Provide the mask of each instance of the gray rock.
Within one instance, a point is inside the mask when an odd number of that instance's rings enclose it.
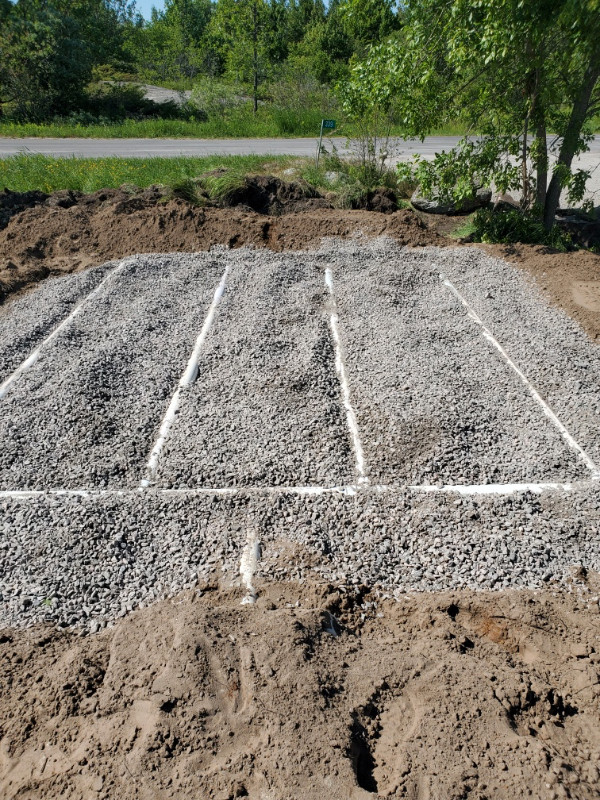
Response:
[[[437,198],[426,198],[420,194],[420,187],[417,187],[411,198],[411,203],[413,207],[426,213],[452,215],[458,214],[469,213],[479,208],[489,205],[491,201],[492,193],[490,189],[484,188],[477,189],[472,198],[462,201],[459,205],[451,201],[444,201]]]
[[[332,240],[315,252],[278,254],[245,249],[188,255],[134,257],[115,285],[111,285],[62,332],[0,402],[0,487],[90,489],[91,495],[53,494],[0,498],[0,624],[25,626],[44,621],[96,631],[136,608],[208,579],[236,580],[249,529],[256,530],[264,551],[259,580],[315,578],[354,585],[369,582],[386,594],[459,588],[540,587],[567,580],[574,565],[600,569],[600,485],[583,483],[590,473],[439,277],[442,272],[454,282],[590,457],[600,462],[600,353],[573,320],[549,305],[514,267],[473,248],[405,249],[386,239],[366,243]],[[0,308],[0,374],[6,377],[100,280],[106,268],[45,282],[35,292]],[[181,408],[160,461],[156,488],[137,490],[163,416],[204,320],[214,288],[227,265],[228,286],[202,352],[198,381],[184,391]],[[349,389],[371,483],[351,497],[334,487],[356,482],[357,475],[329,330],[330,302],[322,277],[331,267]],[[412,485],[512,483],[516,481],[570,482],[573,490],[468,497],[416,491]],[[269,486],[329,486],[328,494],[270,493]],[[182,494],[164,492],[170,486],[182,487]],[[235,486],[237,494],[217,492]]]

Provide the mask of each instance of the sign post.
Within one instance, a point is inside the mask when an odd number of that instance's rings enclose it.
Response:
[[[323,133],[324,129],[330,130],[334,130],[336,127],[336,121],[328,119],[322,119],[321,126],[319,143],[316,158],[316,167],[318,167],[322,145]]]

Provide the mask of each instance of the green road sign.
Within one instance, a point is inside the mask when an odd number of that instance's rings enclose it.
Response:
[[[321,125],[319,142],[317,150],[316,161],[317,168],[319,164],[320,153],[322,148],[323,132],[325,129],[332,130],[336,128],[336,121],[332,120],[322,119]]]

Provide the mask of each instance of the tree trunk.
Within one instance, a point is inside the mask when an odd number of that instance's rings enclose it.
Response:
[[[524,210],[528,209],[530,202],[530,181],[527,161],[528,149],[529,115],[529,113],[525,120],[523,135],[523,139],[521,159],[522,185],[522,192],[521,205]]]
[[[253,110],[256,115],[258,108],[258,82],[259,84],[258,63],[258,11],[256,3],[253,3],[252,10],[253,8]]]
[[[585,121],[593,91],[600,74],[597,58],[594,58],[585,75],[578,95],[574,101],[568,124],[557,161],[557,165],[570,169],[577,147],[582,127]],[[563,187],[563,180],[555,168],[549,185],[544,206],[544,227],[548,232],[554,224],[556,212],[559,204],[561,191]]]
[[[536,203],[542,210],[545,205],[547,192],[548,172],[547,139],[546,125],[543,115],[538,122],[536,129],[537,153],[535,165],[536,171]]]

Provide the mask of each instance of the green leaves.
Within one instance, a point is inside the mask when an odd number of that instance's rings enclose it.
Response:
[[[350,78],[341,91],[347,112],[357,114],[366,113],[376,105],[395,106],[408,136],[422,137],[452,117],[464,120],[471,132],[483,137],[476,141],[464,140],[452,153],[438,154],[432,162],[419,162],[413,169],[425,192],[434,192],[442,198],[460,200],[481,183],[493,184],[499,191],[522,191],[526,203],[532,203],[537,179],[542,187],[540,196],[545,196],[547,150],[546,129],[556,133],[561,142],[556,182],[572,191],[572,198],[584,197],[586,173],[570,174],[571,159],[587,147],[584,124],[598,96],[597,82],[600,72],[600,16],[597,12],[600,0],[449,0],[443,4],[436,0],[409,0],[400,42],[389,42],[371,49],[367,59],[353,66]],[[560,193],[554,186],[547,202],[557,204]],[[554,212],[547,208],[546,217],[550,225]],[[596,89],[589,93],[590,79],[596,81]]]

